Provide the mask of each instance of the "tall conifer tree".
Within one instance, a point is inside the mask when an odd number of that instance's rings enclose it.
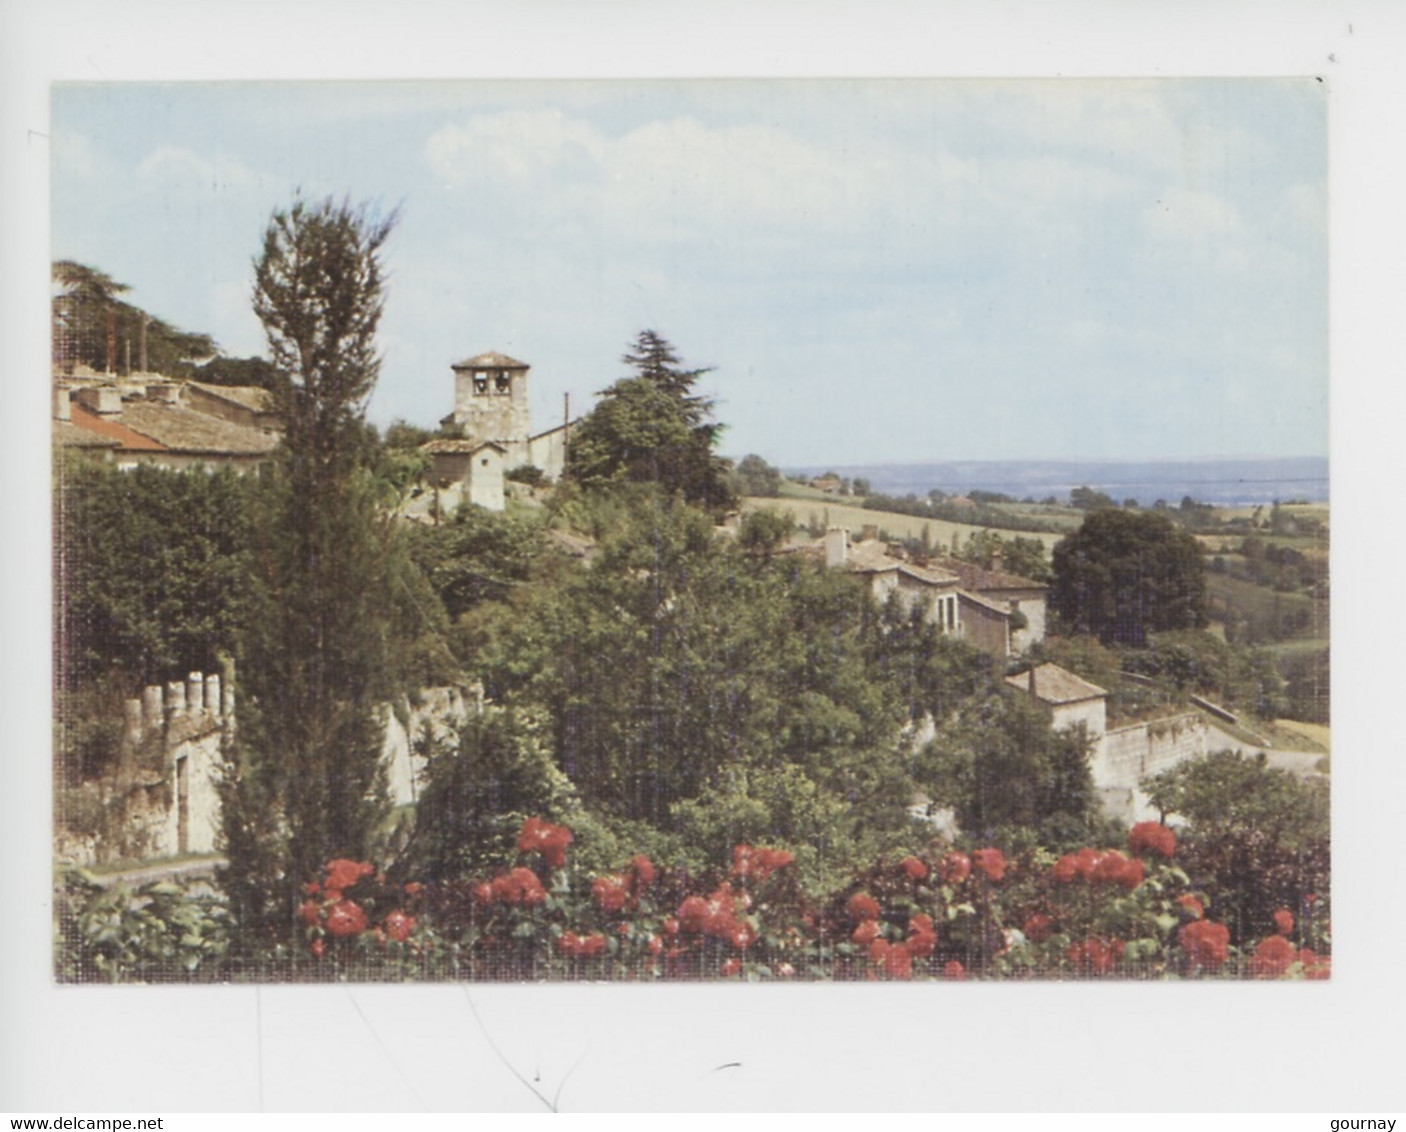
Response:
[[[252,613],[240,659],[240,743],[225,786],[225,832],[230,864],[226,887],[247,928],[277,931],[291,914],[298,885],[314,877],[328,858],[366,855],[387,803],[380,761],[384,705],[391,694],[396,630],[393,613],[394,532],[376,505],[363,412],[381,366],[374,339],[384,303],[382,249],[397,219],[329,200],[313,204],[300,199],[272,215],[255,268],[254,306],[266,330],[273,364],[279,373],[286,434],[256,507],[253,525]]]

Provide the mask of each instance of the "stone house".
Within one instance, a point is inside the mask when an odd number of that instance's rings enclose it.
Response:
[[[267,461],[279,441],[281,427],[268,391],[257,387],[218,387],[146,374],[134,374],[121,379],[83,376],[55,378],[53,406],[53,441],[60,448],[86,451],[124,468],[148,464],[172,469],[230,467],[249,469]]]
[[[442,492],[441,507],[451,510],[462,502],[468,502],[492,511],[503,511],[505,507],[505,477],[507,449],[497,442],[472,439],[441,438],[424,443],[420,450],[432,459],[428,477],[430,484]]]
[[[814,554],[819,546],[828,567],[844,569],[865,579],[875,600],[883,604],[895,595],[904,609],[910,609],[919,603],[926,603],[928,619],[946,633],[963,639],[992,656],[1004,658],[1011,654],[1010,606],[965,589],[958,573],[930,563],[915,563],[904,556],[900,548],[888,546],[872,538],[852,544],[848,530],[832,527],[818,543],[799,543],[783,550]]]
[[[931,564],[958,576],[964,591],[981,598],[993,605],[1004,607],[1009,613],[1022,615],[1012,623],[1010,647],[1012,655],[1027,653],[1031,646],[1044,640],[1046,634],[1048,585],[1002,570],[1002,561],[998,554],[986,567],[947,556],[931,560]]]

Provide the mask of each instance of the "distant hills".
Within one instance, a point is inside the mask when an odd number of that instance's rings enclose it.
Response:
[[[1161,499],[1176,506],[1185,496],[1220,506],[1252,505],[1297,499],[1327,503],[1329,496],[1329,463],[1324,457],[1298,457],[1187,461],[1078,461],[1074,460],[940,461],[922,463],[787,467],[786,474],[814,476],[831,470],[849,479],[865,478],[877,494],[926,496],[934,488],[953,495],[982,490],[1005,493],[1019,500],[1030,496],[1039,501],[1052,495],[1064,502],[1072,489],[1083,485],[1108,494],[1120,503],[1129,498],[1146,507]]]

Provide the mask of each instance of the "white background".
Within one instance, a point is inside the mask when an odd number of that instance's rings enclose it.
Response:
[[[493,1110],[542,1107],[493,1049],[550,1096],[569,1109],[1253,1110],[1381,1114],[1402,1109],[1402,769],[1397,611],[1403,360],[1403,69],[1406,9],[1390,2],[1166,3],[454,3],[28,3],[0,0],[0,180],[5,208],[0,328],[7,431],[0,449],[4,581],[0,828],[0,1111]],[[1335,888],[1334,980],[1328,985],[979,985],[610,989],[597,987],[57,989],[50,980],[49,857],[47,90],[49,81],[282,77],[1285,75],[1321,75],[1331,91]]]

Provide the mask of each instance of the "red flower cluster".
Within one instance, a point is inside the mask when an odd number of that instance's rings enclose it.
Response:
[[[596,877],[592,883],[592,895],[597,906],[608,915],[616,914],[623,910],[630,901],[630,892],[625,879],[617,876]]]
[[[487,886],[489,899],[485,903],[496,902],[525,907],[531,907],[542,903],[546,898],[546,893],[537,874],[527,867],[518,867],[496,878]]]
[[[988,880],[994,883],[1002,880],[1007,866],[1007,862],[1001,850],[996,848],[985,848],[973,851],[971,858],[973,865],[985,874]]]
[[[685,899],[678,910],[677,917],[680,930],[687,934],[702,935],[724,940],[739,950],[747,949],[756,941],[757,935],[755,928],[737,913],[740,906],[744,912],[750,901],[744,892],[740,898],[733,893],[729,884],[724,882],[709,897],[691,896]],[[670,930],[667,921],[664,930]]]
[[[957,960],[950,960],[944,965],[942,974],[944,978],[954,981],[964,981],[966,978],[966,972],[962,963]]]
[[[1202,919],[1198,919],[1181,927],[1179,934],[1179,942],[1191,967],[1214,971],[1219,970],[1226,962],[1229,952],[1229,930],[1225,925]]]
[[[1294,916],[1288,909],[1281,907],[1274,912],[1273,918],[1277,931],[1282,935],[1287,937],[1293,933],[1295,922]]]
[[[873,941],[870,947],[870,958],[872,963],[879,967],[885,977],[904,980],[913,978],[913,954],[905,943],[891,943],[887,940],[880,938]]]
[[[552,868],[564,867],[566,848],[575,839],[569,828],[550,824],[537,817],[531,817],[523,824],[518,841],[518,851],[523,854],[539,852],[548,866]]]
[[[352,887],[361,880],[374,875],[375,869],[370,863],[357,862],[346,859],[333,859],[326,865],[326,877],[324,888],[327,896],[334,900],[339,899],[342,891]]]
[[[1121,940],[1115,939],[1106,941],[1097,937],[1092,937],[1073,945],[1068,950],[1069,961],[1083,974],[1101,977],[1109,973],[1124,956],[1125,945]]]
[[[569,957],[589,957],[601,955],[606,951],[608,944],[606,937],[600,933],[593,933],[583,937],[577,936],[574,932],[566,931],[556,939],[557,950],[561,955]]]
[[[928,867],[921,859],[908,855],[901,863],[901,867],[910,879],[914,881],[920,881],[928,877]]]
[[[416,920],[398,909],[388,914],[383,921],[382,928],[386,937],[395,942],[402,943],[407,942],[416,925]]]
[[[931,956],[936,949],[937,939],[936,928],[930,915],[919,913],[910,917],[906,944],[909,951],[915,958]]]
[[[879,936],[881,932],[881,925],[877,919],[863,920],[854,930],[851,936],[852,941],[857,944],[866,945],[873,943]]]
[[[1052,933],[1054,920],[1049,916],[1042,913],[1036,913],[1028,917],[1023,926],[1023,932],[1027,939],[1035,943],[1042,943],[1048,940]]]
[[[1073,854],[1065,854],[1053,865],[1051,876],[1060,883],[1071,883],[1077,879],[1093,883],[1119,884],[1131,891],[1140,885],[1145,875],[1145,867],[1140,859],[1129,859],[1117,850],[1102,851],[1089,848],[1084,848]]]
[[[972,860],[965,853],[954,851],[945,855],[939,865],[940,876],[944,884],[955,886],[965,881],[970,874],[972,866]]]
[[[1140,822],[1132,826],[1129,835],[1129,847],[1131,852],[1138,855],[1154,855],[1169,859],[1174,856],[1177,842],[1176,834],[1171,828],[1158,822]]]
[[[1195,919],[1201,919],[1204,915],[1204,906],[1198,898],[1188,893],[1178,897],[1177,902],[1184,911]]]
[[[333,904],[326,914],[325,927],[329,934],[341,938],[358,935],[368,927],[368,921],[365,912],[359,905],[352,901],[343,899]]]
[[[867,920],[877,920],[880,913],[880,908],[876,899],[866,892],[857,892],[850,897],[847,903],[847,911],[853,922],[859,922]]]
[[[1254,978],[1277,978],[1283,975],[1298,958],[1298,954],[1288,939],[1281,935],[1272,935],[1259,942],[1250,960],[1249,973]]]
[[[752,879],[759,883],[766,881],[774,872],[793,863],[795,859],[793,854],[785,850],[752,846],[740,844],[734,847],[731,875],[733,879],[742,880]]]

